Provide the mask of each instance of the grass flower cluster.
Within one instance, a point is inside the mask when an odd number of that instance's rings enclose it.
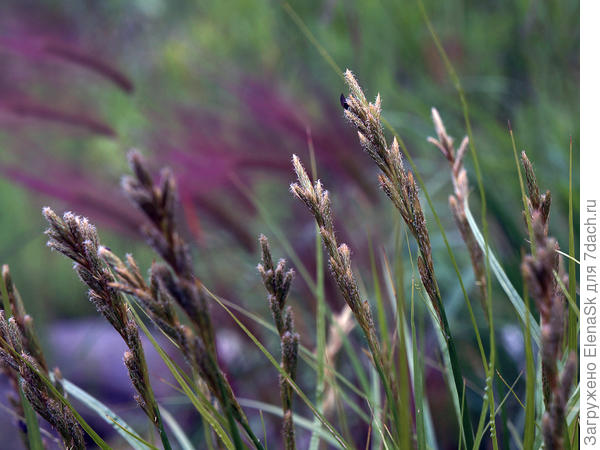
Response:
[[[175,380],[175,388],[198,414],[198,429],[202,429],[202,448],[255,449],[278,448],[297,449],[307,427],[312,433],[308,448],[438,449],[427,384],[427,335],[435,337],[441,357],[438,364],[453,411],[448,421],[456,424],[457,448],[508,448],[510,442],[523,449],[577,449],[577,351],[568,343],[574,322],[565,319],[572,309],[578,315],[575,293],[576,280],[565,273],[557,240],[549,235],[551,193],[541,194],[531,163],[523,151],[521,157],[526,183],[521,180],[525,222],[531,248],[522,259],[521,271],[526,288],[522,296],[515,290],[492,252],[486,225],[482,235],[468,208],[470,189],[465,161],[471,140],[466,136],[456,149],[436,108],[431,109],[435,136],[428,139],[448,161],[452,190],[449,194],[449,207],[469,257],[473,275],[473,289],[481,301],[484,320],[478,321],[470,304],[462,273],[457,270],[455,285],[461,285],[483,366],[483,378],[465,369],[465,357],[454,336],[465,331],[453,329],[447,315],[446,293],[435,271],[443,262],[437,260],[432,244],[437,231],[431,228],[426,215],[438,217],[415,165],[399,135],[385,126],[380,95],[370,103],[351,71],[344,74],[349,93],[340,97],[344,116],[357,131],[359,143],[378,168],[377,182],[399,215],[406,238],[406,252],[396,252],[414,270],[409,287],[404,284],[402,270],[394,272],[384,252],[384,271],[372,274],[385,280],[391,305],[386,307],[379,284],[372,300],[351,257],[352,249],[338,238],[334,224],[332,197],[321,181],[312,179],[296,154],[291,162],[297,178],[290,186],[291,194],[303,202],[316,222],[316,242],[324,247],[332,279],[345,303],[341,314],[330,313],[330,332],[325,334],[325,301],[318,310],[316,348],[310,350],[311,337],[301,341],[293,313],[303,306],[294,295],[296,271],[304,278],[306,270],[289,252],[294,270],[282,259],[275,263],[267,237],[259,237],[260,261],[257,267],[274,325],[213,293],[196,271],[189,243],[176,218],[179,202],[174,173],[164,168],[156,178],[138,151],[128,153],[132,175],[123,177],[122,189],[132,204],[145,217],[141,232],[158,259],[145,271],[131,254],[120,256],[101,243],[97,230],[87,219],[67,211],[61,216],[44,207],[49,247],[73,261],[73,269],[88,290],[88,298],[126,344],[123,360],[136,402],[152,424],[151,432],[136,431],[105,406],[102,415],[133,448],[156,448],[155,433],[164,449],[191,447],[190,438],[177,427],[155,393],[142,339],[145,335]],[[70,404],[73,395],[98,412],[100,401],[72,386],[46,358],[6,265],[2,274],[3,305],[0,309],[0,367],[15,389],[10,401],[26,448],[42,448],[59,439],[65,448],[110,447]],[[261,411],[277,411],[280,421],[280,443],[267,445],[249,408],[249,401],[241,396],[220,357],[214,308],[227,312],[278,374],[280,405],[261,404]],[[526,364],[525,387],[516,387],[520,376],[509,385],[496,362],[494,305],[508,298],[514,307],[524,340]],[[279,338],[280,361],[237,316],[237,310]],[[522,405],[519,417],[507,418],[503,408],[508,400]],[[360,330],[361,349],[353,348],[349,340],[354,327]],[[324,299],[323,280],[313,283],[315,298]],[[479,328],[490,330],[489,349],[485,349]],[[177,366],[171,353],[174,349],[182,355],[186,367]],[[161,347],[154,335],[162,334],[171,344]],[[38,415],[55,430],[54,434],[38,424]],[[415,309],[422,305],[425,315],[415,321]],[[349,364],[336,364],[343,353]],[[306,391],[316,385],[314,400]],[[366,430],[365,436],[357,436],[357,430]],[[491,289],[497,278],[500,289]]]

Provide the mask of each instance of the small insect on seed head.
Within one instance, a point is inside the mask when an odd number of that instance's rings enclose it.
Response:
[[[347,102],[346,98],[343,93],[340,96],[340,101],[341,105],[345,111],[346,110],[350,107],[349,106]]]

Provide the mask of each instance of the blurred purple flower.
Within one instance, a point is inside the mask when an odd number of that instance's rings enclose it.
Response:
[[[3,69],[0,75],[0,125],[12,126],[30,119],[40,120],[78,127],[92,133],[112,137],[116,134],[112,127],[99,118],[95,117],[90,106],[81,105],[73,108],[74,98],[70,93],[69,84],[72,78],[68,76],[68,65],[77,66],[107,81],[127,93],[133,91],[133,83],[121,71],[90,50],[86,50],[87,45],[81,40],[76,27],[56,10],[46,5],[36,5],[36,14],[31,14],[31,8],[24,3],[6,6],[0,19],[0,53],[4,60]],[[32,93],[41,86],[43,90],[43,98],[40,98],[40,92]]]

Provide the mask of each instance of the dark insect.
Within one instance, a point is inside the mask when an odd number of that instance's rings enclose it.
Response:
[[[346,110],[350,107],[349,106],[347,102],[346,98],[343,93],[340,96],[340,101],[342,108]]]

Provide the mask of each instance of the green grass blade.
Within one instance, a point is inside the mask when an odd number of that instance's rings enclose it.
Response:
[[[437,318],[437,315],[430,302],[423,298],[423,302],[427,305],[427,309],[430,315],[438,342],[442,355],[444,363],[446,383],[448,387],[459,425],[461,434],[466,434],[463,425],[463,410],[461,407],[460,392],[462,393],[464,386],[459,389],[457,386],[458,377],[456,377],[453,368],[453,363],[448,341],[445,336],[442,327]]]
[[[321,236],[316,225],[315,226],[316,276],[317,280],[316,293],[317,306],[316,311],[316,337],[317,347],[316,351],[317,357],[316,361],[317,367],[316,391],[315,400],[316,406],[321,413],[325,383],[325,362],[326,332],[325,313],[324,276],[323,251],[321,243]],[[309,450],[318,450],[320,439],[321,423],[315,415],[313,426],[313,430],[310,441]],[[313,168],[313,177],[316,177],[316,169]],[[311,158],[314,167],[314,158]]]
[[[523,205],[528,232],[531,249],[532,254],[535,255],[536,252],[535,247],[535,242],[531,218],[529,213],[529,209],[528,202],[521,171],[519,159],[517,153],[517,149],[515,141],[515,137],[511,126],[509,121],[509,132],[511,139],[512,147],[517,171],[519,183]]]
[[[485,419],[489,408],[489,400],[486,396],[484,399],[480,413],[480,416],[477,429],[475,435],[473,449],[479,449],[485,433],[486,429],[486,423]]]
[[[263,437],[265,450],[268,450],[268,443],[266,429],[265,423],[264,421],[263,410],[259,410],[259,412],[261,420],[261,424],[263,433]]]
[[[538,324],[526,307],[521,297],[512,284],[492,251],[490,249],[489,253],[490,267],[497,279],[500,285],[506,294],[522,322],[530,321],[531,331],[531,337],[539,347],[541,340],[541,332]],[[468,222],[481,249],[485,252],[485,243],[477,225],[471,213],[467,203],[465,203],[465,211]],[[529,320],[527,317],[529,314]]]
[[[284,417],[280,406],[278,406],[250,399],[239,398],[238,400],[241,406],[258,410],[280,417]],[[313,429],[313,421],[297,414],[293,414],[293,420],[296,425],[307,430],[312,431]],[[320,438],[328,443],[332,447],[340,449],[344,448],[332,436],[321,428],[318,432]]]
[[[117,429],[121,430],[125,434],[128,436],[135,442],[144,445],[140,448],[149,448],[152,450],[160,450],[151,443],[145,440],[138,435],[133,433],[128,429],[124,428],[120,423],[113,421],[112,417],[107,417],[108,420],[112,422],[113,426]],[[152,441],[154,437],[152,434]],[[133,447],[136,448],[138,447]]]
[[[378,374],[375,368],[372,366],[370,371],[371,387],[370,406],[372,411],[372,421],[373,427],[377,432],[373,433],[372,436],[373,448],[380,448],[386,440],[386,438],[383,430],[382,415],[383,417],[381,392]]]
[[[341,68],[337,65],[333,59],[327,51],[319,42],[305,24],[304,22],[291,6],[289,3],[285,2],[282,5],[284,10],[294,22],[297,26],[311,43],[317,50],[323,58],[341,78],[343,76]]]
[[[580,391],[580,387],[578,383],[567,404],[567,422],[569,426],[577,422],[577,418],[579,414],[580,406],[579,399]]]
[[[518,431],[514,424],[509,420],[507,424],[507,427],[515,443],[516,447],[518,450],[522,450],[524,449],[522,441]]]
[[[298,395],[319,419],[321,423],[335,438],[344,448],[350,448],[343,438],[329,422],[316,408],[306,395],[289,376],[270,353],[254,335],[216,295],[207,290],[208,293],[215,302],[225,310],[236,323],[253,342],[267,358],[271,363],[279,372],[282,376],[292,387]]]
[[[84,404],[95,412],[108,423],[112,425],[115,430],[134,448],[146,448],[139,445],[141,437],[119,416],[103,403],[73,383],[66,379],[62,379],[61,382],[66,392],[74,398]]]
[[[171,360],[158,343],[140,318],[136,310],[132,306],[131,310],[136,322],[140,328],[147,337],[178,383],[186,395],[193,405],[201,415],[205,421],[207,421],[218,437],[228,450],[233,450],[235,446],[221,424],[213,415],[205,403],[211,404],[208,401],[202,402],[190,387],[174,365]]]
[[[425,438],[424,406],[428,400],[424,397],[423,380],[424,380],[422,366],[418,356],[420,353],[417,347],[417,343],[414,316],[414,278],[411,287],[411,326],[412,348],[412,372],[414,399],[415,405],[416,426],[417,448],[422,449],[427,448],[427,443]]]
[[[569,292],[571,303],[576,304],[576,265],[574,260],[571,259],[576,257],[575,250],[574,216],[573,207],[573,182],[572,178],[573,172],[573,150],[572,139],[571,137],[569,148],[569,211],[568,215],[569,225],[569,253],[572,258],[569,259]],[[579,317],[575,317],[573,311],[569,311],[568,328],[568,347],[573,351],[577,351],[577,329]]]
[[[399,410],[397,426],[396,439],[400,448],[408,448],[412,445],[413,425],[413,416],[409,406],[411,405],[412,375],[409,368],[410,361],[411,343],[408,333],[407,321],[405,311],[405,300],[403,282],[403,260],[399,258],[394,261],[393,276],[386,254],[382,252],[382,264],[389,294],[390,303],[394,311],[396,340],[390,346],[388,367],[395,375],[396,396],[389,401],[389,407]],[[394,246],[399,247],[400,233],[396,233]],[[375,270],[375,277],[380,278]],[[382,300],[380,308],[384,308]],[[396,287],[396,279],[399,287]]]
[[[386,313],[382,296],[378,271],[372,244],[370,237],[367,236],[368,240],[369,254],[372,275],[373,281],[374,297],[376,301],[376,308],[378,316],[378,323],[384,349],[388,351],[390,350],[390,344],[388,326]]]

